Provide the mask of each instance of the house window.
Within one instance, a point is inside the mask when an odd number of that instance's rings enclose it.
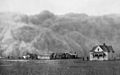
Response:
[[[99,52],[99,47],[98,50]]]

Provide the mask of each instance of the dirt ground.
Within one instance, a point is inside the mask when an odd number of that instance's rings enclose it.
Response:
[[[0,60],[0,75],[120,75],[120,61],[82,61],[78,59],[71,59],[69,60]]]

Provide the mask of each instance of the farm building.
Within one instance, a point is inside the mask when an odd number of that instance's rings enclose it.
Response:
[[[38,55],[38,59],[50,59],[50,55]]]
[[[44,59],[50,59],[50,54],[46,54],[40,55],[31,53],[27,53],[27,54],[21,57],[21,59],[31,59],[35,60]]]
[[[93,60],[108,60],[111,55],[111,53],[114,53],[114,51],[112,47],[113,46],[109,46],[104,43],[103,45],[97,45],[92,48],[92,50],[90,50],[89,56],[90,54],[90,58],[91,62]]]
[[[78,57],[78,55],[77,54],[67,53],[52,53],[50,57],[52,59],[77,59]]]

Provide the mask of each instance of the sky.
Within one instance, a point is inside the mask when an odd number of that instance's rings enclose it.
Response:
[[[48,10],[56,14],[64,14],[73,12],[74,13],[84,13],[90,15],[97,15],[112,14],[120,14],[120,0],[0,0],[0,12],[15,12],[27,14],[29,15],[30,14],[36,14],[42,12],[44,10]]]

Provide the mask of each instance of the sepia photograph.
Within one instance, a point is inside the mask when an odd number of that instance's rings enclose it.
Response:
[[[0,0],[0,75],[120,75],[120,0]]]

